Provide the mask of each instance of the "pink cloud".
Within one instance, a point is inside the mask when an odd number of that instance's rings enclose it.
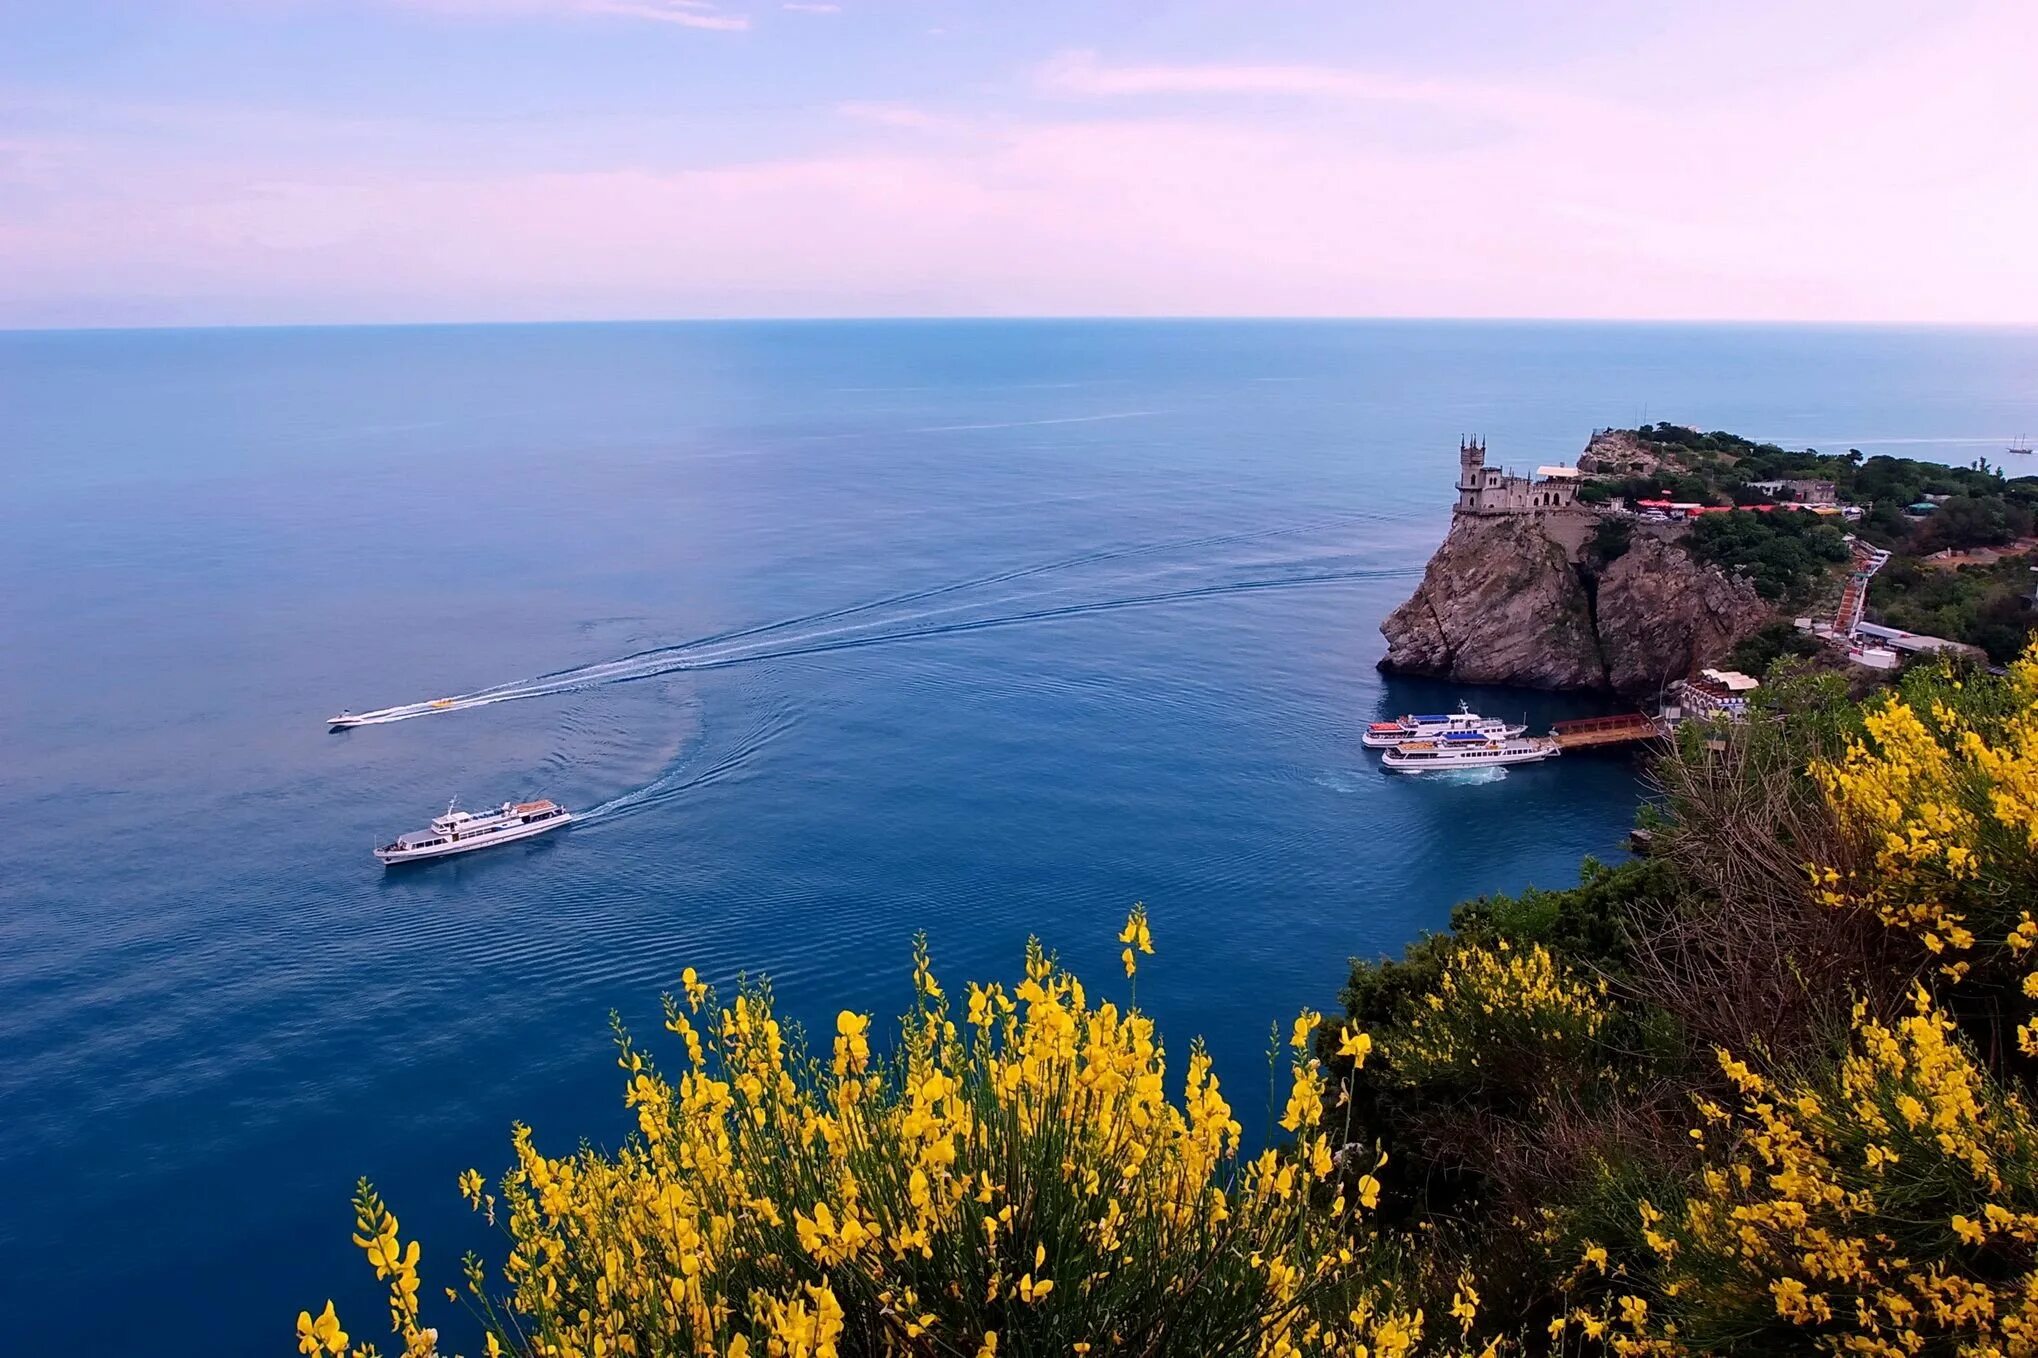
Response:
[[[1438,102],[1457,97],[1462,91],[1440,82],[1404,79],[1343,68],[1292,64],[1252,64],[1105,65],[1092,50],[1071,50],[1057,55],[1036,70],[1036,83],[1049,92],[1091,96],[1268,94],[1424,102]]]
[[[1642,87],[1589,95],[1553,79],[1488,92],[1510,115],[1507,135],[1426,147],[1379,136],[1357,105],[1268,110],[1249,98],[1278,80],[1196,72],[1209,88],[1186,103],[1142,103],[1191,79],[1087,63],[1106,110],[1065,103],[952,121],[883,99],[828,107],[809,126],[810,153],[729,163],[615,165],[571,172],[467,170],[459,157],[404,164],[379,150],[405,133],[324,142],[299,124],[269,145],[194,135],[187,157],[67,144],[0,218],[0,325],[60,320],[79,298],[142,297],[156,319],[301,320],[722,315],[1039,314],[1474,315],[2025,322],[2038,315],[2038,282],[2025,239],[2038,211],[2038,87],[2026,70],[2023,11],[1981,8],[1938,32],[1790,82],[1759,82],[1719,97],[1661,100]],[[1408,117],[1455,105],[1458,87],[1418,82]],[[945,135],[872,141],[842,119],[885,127],[941,126]]]
[[[929,130],[958,126],[957,121],[908,104],[877,101],[848,101],[834,106],[840,116],[855,121],[890,127]]]

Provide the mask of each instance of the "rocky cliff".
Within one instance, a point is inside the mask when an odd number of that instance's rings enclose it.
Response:
[[[1612,691],[1633,698],[1654,695],[1663,684],[1719,662],[1740,641],[1774,616],[1746,582],[1698,561],[1666,536],[1637,531],[1626,551],[1605,564],[1586,546],[1595,520],[1589,510],[1566,514],[1458,516],[1414,595],[1381,625],[1390,646],[1381,669],[1475,683],[1512,684],[1547,689]]]

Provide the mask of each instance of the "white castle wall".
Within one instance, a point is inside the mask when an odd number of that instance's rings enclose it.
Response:
[[[1529,477],[1509,475],[1503,469],[1485,466],[1486,447],[1482,440],[1461,441],[1460,466],[1456,512],[1471,514],[1510,514],[1533,513],[1564,507],[1574,503],[1576,487],[1573,481],[1553,479],[1539,481]]]

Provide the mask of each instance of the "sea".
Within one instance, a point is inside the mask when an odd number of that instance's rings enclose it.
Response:
[[[838,1011],[906,1008],[916,933],[948,985],[1019,976],[1029,938],[1123,1003],[1115,934],[1133,902],[1147,904],[1156,946],[1137,982],[1177,1070],[1200,1035],[1252,1139],[1269,1132],[1269,1046],[1302,1009],[1335,1010],[1350,959],[1396,954],[1473,895],[1571,884],[1585,855],[1617,860],[1646,784],[1632,756],[1602,753],[1467,777],[1394,778],[1357,741],[1369,720],[1465,702],[1533,725],[1607,709],[1590,699],[1383,679],[1380,619],[1410,592],[1447,526],[1459,438],[1484,436],[1494,461],[1521,468],[1573,459],[1595,427],[1665,419],[1799,445],[1972,461],[2038,425],[2038,332],[1995,330],[1379,322],[950,321],[453,326],[0,334],[0,1297],[0,1349],[13,1353],[284,1353],[297,1312],[334,1299],[357,1340],[377,1336],[385,1310],[350,1234],[349,1192],[367,1175],[424,1245],[426,1316],[470,1353],[475,1331],[442,1297],[463,1250],[504,1251],[455,1193],[460,1169],[501,1170],[518,1119],[554,1153],[626,1133],[610,1013],[670,1057],[657,1003],[688,965],[721,987],[768,976],[788,1017],[826,1036]],[[566,831],[460,859],[385,871],[369,851],[458,799],[467,807],[545,795],[580,815]],[[335,734],[325,719],[343,708],[391,717]]]

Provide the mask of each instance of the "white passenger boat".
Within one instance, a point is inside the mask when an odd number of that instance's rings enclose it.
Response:
[[[1384,768],[1401,773],[1440,772],[1538,762],[1559,755],[1562,749],[1549,737],[1520,737],[1498,740],[1490,739],[1476,733],[1454,733],[1437,739],[1408,742],[1387,751],[1382,760]]]
[[[445,814],[433,820],[427,830],[401,835],[394,841],[374,850],[375,855],[385,866],[459,854],[537,835],[562,827],[574,820],[571,813],[549,800],[502,804],[497,808],[477,814],[457,810],[457,798],[450,804]]]
[[[1371,723],[1362,737],[1362,745],[1374,749],[1392,749],[1412,741],[1437,739],[1449,735],[1473,734],[1490,739],[1504,740],[1523,735],[1526,724],[1512,723],[1471,712],[1467,704],[1461,702],[1458,713],[1450,714],[1407,715],[1394,721]]]

